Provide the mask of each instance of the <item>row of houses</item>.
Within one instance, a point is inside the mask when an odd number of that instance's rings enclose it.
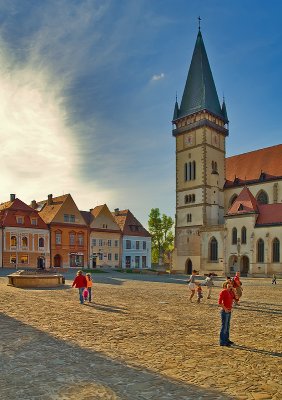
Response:
[[[51,194],[43,201],[32,201],[29,206],[12,193],[9,201],[0,204],[0,258],[2,267],[51,268],[66,268],[70,267],[83,268],[99,268],[103,267],[120,268],[151,268],[151,237],[149,233],[128,209],[124,210],[115,209],[114,213],[110,211],[106,204],[101,205],[87,211],[80,211],[70,194],[55,197]]]

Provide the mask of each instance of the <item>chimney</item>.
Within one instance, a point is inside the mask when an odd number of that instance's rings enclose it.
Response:
[[[114,209],[114,213],[117,215],[119,212],[119,208],[115,208],[117,209]]]
[[[48,196],[47,205],[51,205],[53,201],[52,200],[52,194],[49,194]]]
[[[32,208],[35,209],[37,208],[37,205],[36,200],[32,200],[31,205]]]
[[[15,200],[16,196],[15,194],[10,194],[10,201],[14,201]]]

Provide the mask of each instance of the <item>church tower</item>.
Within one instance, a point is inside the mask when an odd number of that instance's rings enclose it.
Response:
[[[176,214],[175,237],[175,250],[173,260],[173,269],[190,273],[192,269],[202,269],[201,250],[202,232],[224,224],[224,199],[223,188],[225,180],[225,139],[228,135],[228,120],[224,99],[221,107],[218,97],[200,29],[200,26],[180,106],[176,100],[172,124],[173,128],[172,133],[176,140]]]

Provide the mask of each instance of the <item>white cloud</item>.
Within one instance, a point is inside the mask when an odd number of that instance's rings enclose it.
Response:
[[[157,81],[165,78],[165,74],[163,73],[158,74],[160,75],[155,75],[157,74],[153,75],[154,76],[150,79],[153,81]]]

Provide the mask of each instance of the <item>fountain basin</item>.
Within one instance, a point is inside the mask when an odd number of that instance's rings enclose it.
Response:
[[[49,273],[45,272],[36,273],[36,271],[18,271],[14,273],[9,275],[8,276],[8,285],[20,288],[51,288],[60,286],[65,283],[65,279],[63,275],[59,274]]]

